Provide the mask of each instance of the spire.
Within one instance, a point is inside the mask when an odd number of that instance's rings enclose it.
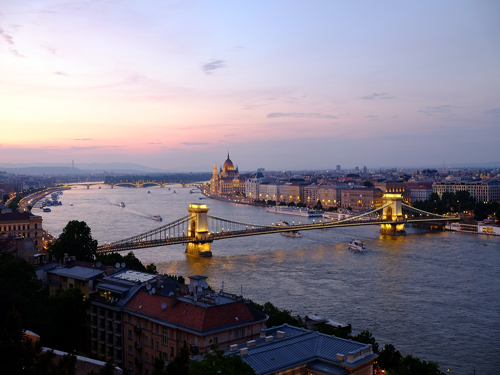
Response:
[[[229,154],[229,150],[228,153],[227,159],[229,160],[230,159]]]

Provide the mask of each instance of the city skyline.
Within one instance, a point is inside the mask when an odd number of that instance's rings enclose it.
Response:
[[[412,167],[430,165],[480,163],[499,161],[498,144],[500,137],[500,26],[497,21],[500,5],[493,1],[448,1],[436,2],[358,4],[350,2],[254,2],[250,4],[189,2],[123,1],[67,2],[43,0],[29,3],[5,2],[0,13],[1,125],[0,158],[3,163],[60,163],[129,162],[172,171],[210,171],[214,162],[221,166],[228,150],[234,163],[247,172],[262,167],[272,170],[329,169],[339,164],[346,168],[363,167]]]

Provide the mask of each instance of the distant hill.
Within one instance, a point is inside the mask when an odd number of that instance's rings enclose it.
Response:
[[[143,173],[171,173],[170,171],[158,168],[152,168],[138,164],[132,163],[122,163],[114,162],[112,163],[80,163],[73,169],[71,164],[66,163],[62,164],[50,163],[0,163],[0,171],[4,171],[8,173],[34,175],[63,175],[78,174],[78,175],[95,173],[97,174],[101,174],[105,172],[110,173],[145,174]]]

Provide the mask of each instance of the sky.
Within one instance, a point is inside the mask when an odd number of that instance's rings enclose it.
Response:
[[[0,163],[59,163],[130,162],[173,171],[211,171],[214,163],[222,165],[228,154],[241,171],[317,169],[363,167],[403,167],[500,161],[500,2],[496,0],[343,1],[331,0],[284,1],[52,0],[0,0]]]

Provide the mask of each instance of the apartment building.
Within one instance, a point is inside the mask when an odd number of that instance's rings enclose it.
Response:
[[[473,181],[470,180],[466,181],[444,181],[434,182],[432,186],[434,192],[438,194],[441,197],[443,193],[448,192],[456,193],[458,191],[468,191],[471,196],[478,202],[500,202],[500,180],[478,181]]]

